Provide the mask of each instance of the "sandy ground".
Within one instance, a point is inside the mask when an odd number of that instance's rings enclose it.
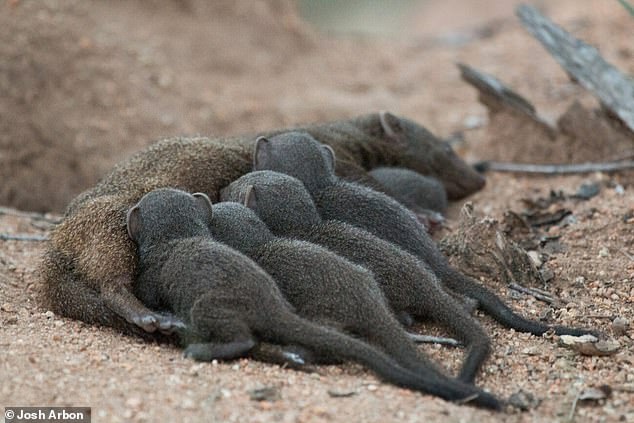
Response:
[[[61,212],[69,199],[94,182],[116,162],[155,139],[176,134],[226,134],[354,115],[384,108],[415,119],[443,137],[464,130],[465,142],[458,151],[470,160],[497,158],[487,139],[487,111],[477,101],[474,90],[461,81],[454,62],[463,62],[494,74],[530,98],[544,117],[552,122],[575,100],[594,107],[592,98],[568,80],[564,72],[521,27],[512,13],[516,1],[480,0],[469,2],[427,0],[410,14],[401,34],[388,37],[328,35],[304,24],[286,1],[205,3],[193,1],[43,2],[8,1],[1,5],[0,22],[0,203],[13,208],[0,211],[0,234],[45,234],[51,226],[38,215],[25,215],[20,210]],[[549,208],[569,208],[574,219],[540,229],[539,235],[558,236],[560,246],[546,258],[554,277],[544,288],[562,300],[556,307],[508,290],[497,277],[482,280],[524,315],[599,329],[622,346],[616,356],[585,357],[559,346],[556,338],[528,336],[504,329],[484,315],[481,319],[492,337],[494,350],[476,383],[504,398],[523,390],[540,401],[529,411],[497,414],[447,402],[384,384],[358,366],[325,366],[307,374],[249,360],[202,365],[183,359],[178,349],[139,340],[57,316],[38,307],[35,294],[38,281],[37,267],[44,243],[0,240],[0,405],[71,405],[92,407],[94,422],[210,421],[258,422],[381,421],[458,421],[563,422],[634,421],[634,354],[631,328],[619,336],[611,327],[617,316],[634,322],[634,197],[632,173],[549,178],[490,174],[486,189],[469,198],[478,213],[502,220],[505,212],[525,210],[523,199],[547,198],[551,190],[574,193],[582,183],[595,182],[602,190],[588,201],[568,199]],[[634,75],[633,21],[616,2],[561,0],[557,2],[534,2],[574,34],[599,47],[606,59]],[[451,370],[458,368],[462,352],[430,345],[422,348]],[[608,384],[613,392],[607,400],[574,402],[582,390]],[[452,204],[449,223],[455,231],[461,203]],[[274,392],[269,400],[256,400],[258,389],[269,387]],[[419,326],[421,331],[442,334],[437,328]],[[549,158],[537,155],[525,161],[545,162]],[[475,121],[486,127],[467,131]],[[510,148],[523,140],[509,139]]]

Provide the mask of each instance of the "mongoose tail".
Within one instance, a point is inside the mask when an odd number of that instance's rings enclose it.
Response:
[[[362,364],[376,373],[379,377],[388,382],[402,387],[416,390],[423,393],[437,396],[450,401],[459,401],[474,397],[468,402],[480,407],[501,410],[502,404],[496,397],[473,386],[447,378],[443,380],[432,374],[427,375],[415,374],[398,366],[391,358],[367,344],[356,339],[329,329],[324,328],[305,320],[295,314],[284,314],[273,320],[277,322],[263,334],[272,341],[289,344],[299,344],[316,351],[321,355],[342,358]]]
[[[504,326],[522,332],[527,332],[539,336],[551,330],[557,335],[564,335],[581,336],[586,334],[599,335],[598,331],[588,329],[568,327],[559,325],[551,325],[528,319],[516,313],[494,293],[467,276],[450,268],[447,269],[451,271],[452,275],[442,279],[444,283],[451,289],[476,300],[478,304],[478,308],[482,310]]]

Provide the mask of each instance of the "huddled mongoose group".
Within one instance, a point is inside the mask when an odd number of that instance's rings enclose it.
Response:
[[[445,292],[437,278],[424,262],[393,244],[380,238],[365,230],[337,220],[322,220],[307,190],[299,180],[291,176],[271,171],[257,171],[244,175],[222,191],[221,198],[225,201],[243,202],[251,207],[273,232],[280,235],[309,241],[323,246],[372,272],[390,307],[402,323],[409,325],[416,319],[432,319],[449,328],[467,347],[469,352],[464,367],[471,369],[472,377],[488,354],[489,348],[488,336],[479,324],[452,296]]]
[[[78,196],[67,209],[63,222],[54,230],[43,263],[43,299],[49,309],[66,316],[146,336],[157,331],[167,334],[175,332],[186,345],[186,355],[196,359],[232,358],[250,353],[267,343],[289,346],[287,358],[298,351],[297,362],[303,362],[303,352],[321,360],[351,360],[362,363],[387,381],[452,400],[472,399],[473,404],[499,409],[498,399],[471,385],[491,346],[485,332],[466,310],[463,297],[475,299],[479,307],[507,326],[537,334],[553,329],[556,333],[581,334],[589,331],[533,322],[516,314],[493,293],[449,266],[415,215],[443,211],[447,200],[463,197],[482,187],[485,180],[458,158],[448,145],[414,122],[385,112],[343,121],[272,131],[257,139],[253,135],[222,139],[174,138],[158,142],[115,167],[98,185]],[[457,380],[450,377],[419,353],[400,324],[431,317],[447,327],[467,346],[467,355]],[[412,181],[417,195],[391,188],[396,181]],[[238,202],[210,205],[221,198]],[[376,189],[392,194],[400,203]],[[252,170],[276,171],[248,174]]]
[[[192,192],[204,192],[215,202],[218,198],[219,190],[252,169],[253,135],[223,139],[195,138],[173,138],[160,141],[141,151],[118,165],[94,187],[79,195],[68,207],[63,222],[52,232],[41,270],[43,277],[41,297],[45,307],[59,314],[91,323],[114,327],[122,331],[141,335],[159,330],[168,332],[179,324],[172,317],[159,315],[148,309],[131,293],[137,265],[135,249],[125,230],[125,212],[146,193],[156,188],[173,187]],[[450,199],[462,198],[484,186],[484,179],[452,152],[448,144],[440,140],[415,122],[384,112],[365,115],[353,119],[305,126],[300,128],[332,147],[339,156],[337,174],[355,180],[373,181],[366,171],[379,166],[400,166],[437,178],[444,186]],[[285,132],[277,129],[266,135]]]
[[[410,211],[387,195],[355,183],[342,180],[335,175],[335,154],[329,146],[319,143],[309,133],[289,132],[269,138],[260,137],[256,142],[254,161],[254,170],[272,170],[293,176],[300,180],[313,198],[319,214],[323,219],[343,221],[368,231],[375,235],[400,247],[426,263],[444,286],[456,293],[475,299],[478,306],[501,323],[517,330],[540,335],[551,329],[557,334],[580,335],[592,332],[587,330],[560,326],[551,326],[527,319],[515,313],[496,295],[478,283],[452,268],[437,248],[420,223]],[[486,355],[489,347],[480,349],[482,356],[467,361],[463,367],[459,377],[467,381],[473,380],[479,367]]]
[[[275,236],[253,210],[235,202],[223,202],[215,205],[211,227],[212,237],[250,257],[272,276],[284,296],[302,317],[336,327],[363,339],[387,353],[402,366],[416,372],[439,374],[434,365],[418,352],[415,345],[386,304],[386,300],[371,271],[346,259],[323,247],[309,242]],[[245,200],[252,208],[256,207],[255,195],[250,194]]]
[[[186,341],[185,355],[198,360],[229,359],[243,356],[261,341],[300,345],[326,358],[352,360],[363,364],[386,380],[397,385],[436,395],[449,400],[466,400],[480,406],[497,409],[500,405],[496,398],[470,385],[464,384],[431,371],[410,372],[386,354],[357,339],[306,319],[295,313],[286,298],[296,299],[311,290],[305,284],[297,289],[304,292],[297,295],[288,295],[292,287],[283,287],[286,297],[279,290],[275,280],[245,255],[214,240],[209,227],[223,226],[218,232],[228,233],[241,230],[240,225],[247,224],[243,219],[234,220],[232,208],[218,210],[224,223],[213,224],[216,213],[208,197],[201,193],[190,194],[176,189],[158,189],[146,194],[127,214],[128,233],[138,247],[139,271],[135,286],[135,292],[139,299],[153,309],[165,309],[176,314],[187,325],[182,336]],[[311,312],[308,300],[299,312],[309,316],[319,312]],[[274,261],[279,262],[283,258],[277,255]],[[263,251],[267,253],[275,255],[275,251]],[[246,244],[251,242],[243,237]]]

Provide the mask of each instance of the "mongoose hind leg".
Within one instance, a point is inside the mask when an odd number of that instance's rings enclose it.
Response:
[[[466,356],[457,379],[472,384],[479,369],[489,355],[491,347],[488,335],[476,319],[466,310],[465,303],[461,301],[461,297],[444,290],[437,279],[428,272],[429,281],[426,294],[419,296],[413,306],[412,314],[419,319],[432,319],[449,330],[467,349]]]
[[[222,306],[221,301],[213,297],[212,292],[200,297],[190,310],[191,329],[201,340],[210,342],[202,342],[188,343],[184,353],[185,357],[201,361],[210,361],[216,359],[233,359],[243,356],[255,346],[256,342],[246,321],[241,317],[237,311]]]
[[[476,310],[479,308],[479,303],[477,299],[469,297],[458,292],[446,288],[447,293],[451,295],[458,303],[462,305],[464,310],[470,315],[474,315]]]
[[[460,342],[452,338],[440,337],[410,332],[408,330],[407,335],[411,341],[422,344],[425,343],[430,343],[451,346],[457,346],[461,345]],[[396,318],[405,328],[410,328],[415,322],[414,318],[407,312],[404,309],[394,314]]]
[[[128,284],[119,280],[127,277],[122,276],[114,283],[107,286],[111,289],[103,290],[101,294],[106,305],[114,312],[121,316],[127,321],[141,328],[147,332],[152,333],[158,330],[162,333],[169,334],[179,329],[185,328],[185,324],[173,315],[168,313],[158,313],[153,311],[148,308],[127,288]]]

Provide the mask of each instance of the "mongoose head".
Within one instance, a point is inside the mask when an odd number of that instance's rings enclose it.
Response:
[[[309,192],[314,192],[328,186],[337,180],[334,172],[335,166],[335,155],[331,147],[320,143],[307,133],[303,132],[288,132],[268,138],[261,137],[256,140],[254,155],[254,170],[271,170],[289,175],[298,179],[305,185]]]
[[[363,132],[379,138],[385,141],[394,143],[401,152],[400,156],[400,165],[426,175],[431,175],[442,181],[450,199],[459,199],[479,190],[485,185],[485,178],[472,167],[463,161],[453,150],[450,144],[437,138],[422,126],[411,120],[396,116],[388,112],[381,112],[377,114],[362,116],[357,120],[357,124]]]
[[[232,201],[241,203],[253,210],[275,234],[291,230],[299,230],[320,223],[321,219],[310,195],[301,181],[289,175],[266,170],[268,171],[256,171],[244,175],[222,190],[221,197],[223,201]]]
[[[153,245],[171,240],[199,236],[210,236],[209,227],[212,217],[212,207],[209,198],[203,193],[190,194],[180,190],[168,188],[160,188],[145,194],[137,204],[130,208],[127,214],[127,228],[129,236],[140,246]]]
[[[214,205],[213,210],[213,216],[211,224],[211,231],[214,238],[240,251],[247,252],[275,238],[275,237],[263,221],[259,218],[255,212],[244,205],[236,202],[222,202]]]

